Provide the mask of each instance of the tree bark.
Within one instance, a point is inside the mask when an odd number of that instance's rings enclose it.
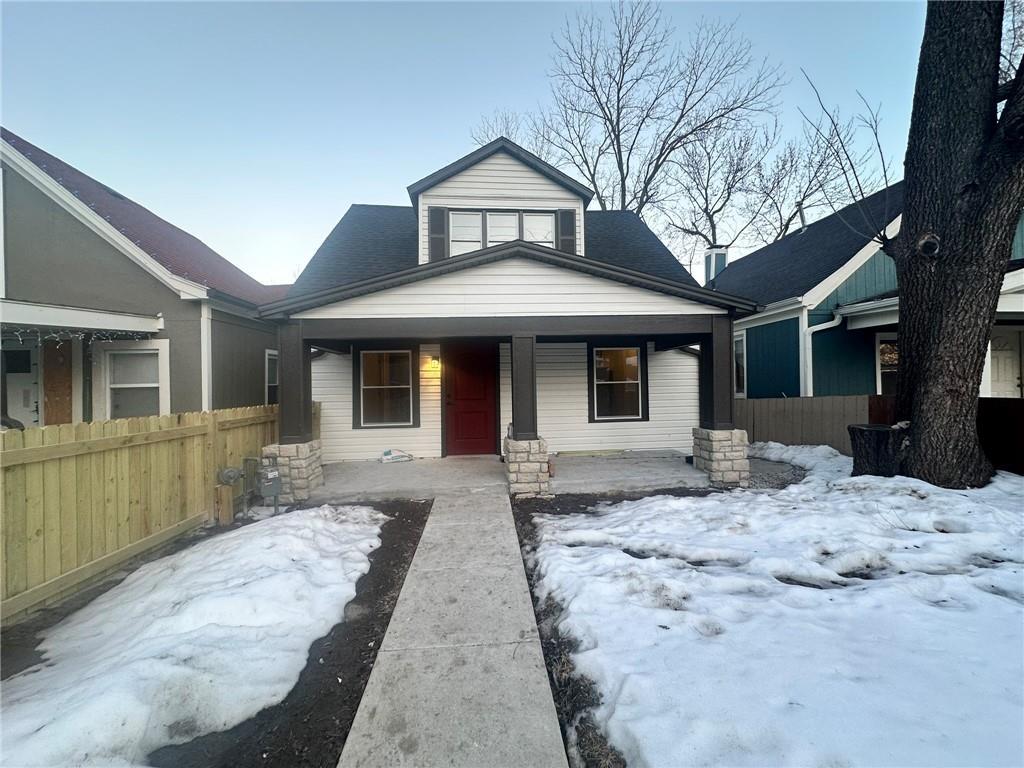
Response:
[[[897,418],[910,421],[910,441],[902,472],[944,487],[976,487],[988,482],[993,469],[980,447],[977,430],[977,403],[987,346],[1016,226],[1024,204],[1024,166],[1021,153],[1020,72],[1015,81],[1015,91],[999,116],[997,104],[1002,3],[930,2],[918,70],[905,166],[905,205],[899,234],[885,248],[895,260],[900,291],[900,356],[897,403]]]

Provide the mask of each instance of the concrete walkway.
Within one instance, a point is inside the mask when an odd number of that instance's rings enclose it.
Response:
[[[338,766],[342,768],[430,766],[566,768],[567,762],[548,680],[508,497],[503,487],[443,493],[435,501],[374,666]]]

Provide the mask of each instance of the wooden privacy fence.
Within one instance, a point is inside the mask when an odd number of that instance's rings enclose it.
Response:
[[[749,399],[737,399],[735,403],[736,427],[746,430],[751,441],[773,441],[790,445],[829,445],[847,455],[852,453],[847,426],[856,423],[883,423],[885,416],[882,410],[889,399],[871,395],[837,396]]]
[[[856,423],[893,424],[896,418],[895,397],[878,395],[832,396],[800,398],[743,399],[735,400],[737,427],[747,430],[750,441],[773,441],[785,444],[826,444],[850,456],[851,449],[847,425]],[[978,399],[978,429],[981,446],[996,468],[1024,474],[1024,452],[1020,448],[1020,437],[1024,432],[1024,398],[982,398]]]
[[[126,560],[214,518],[218,469],[227,466],[240,466],[245,456],[259,456],[262,446],[276,442],[276,406],[254,407],[44,427],[3,433],[1,458],[3,515],[2,538],[2,598],[0,613],[5,619],[47,600],[61,597]]]

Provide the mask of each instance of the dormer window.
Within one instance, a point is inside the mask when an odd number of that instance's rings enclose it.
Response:
[[[487,212],[487,231],[488,247],[515,240],[519,238],[519,214],[516,210],[509,212]]]
[[[555,248],[555,215],[551,213],[523,213],[523,240],[551,248]]]
[[[450,255],[455,256],[480,249],[482,245],[482,214],[478,211],[450,211]]]
[[[449,210],[449,256],[455,256],[519,239],[551,248],[556,248],[556,214],[552,212]]]

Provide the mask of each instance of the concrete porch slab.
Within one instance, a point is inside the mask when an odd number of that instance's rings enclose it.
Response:
[[[308,503],[317,504],[355,500],[394,499],[398,498],[413,499],[432,498],[439,494],[457,491],[476,491],[507,487],[505,468],[499,457],[489,456],[451,457],[440,459],[416,459],[412,461],[383,464],[377,461],[356,461],[324,464],[324,485],[315,489]]]
[[[619,491],[637,491],[684,487],[705,488],[709,486],[707,475],[686,462],[684,454],[673,450],[655,451],[623,451],[579,454],[561,453],[550,459],[555,471],[551,484],[553,493],[607,493]]]

